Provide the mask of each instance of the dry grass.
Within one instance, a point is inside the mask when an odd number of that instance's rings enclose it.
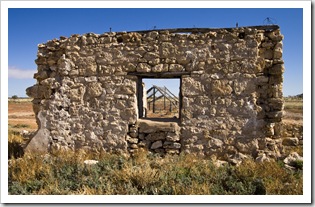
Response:
[[[286,170],[281,162],[273,162],[258,164],[251,160],[247,161],[239,167],[228,165],[221,167],[215,167],[211,161],[206,159],[201,159],[193,155],[167,156],[163,158],[145,151],[141,151],[133,157],[128,158],[124,156],[112,154],[91,154],[80,151],[75,153],[73,152],[60,153],[56,155],[32,154],[26,154],[19,158],[12,158],[9,162],[9,194],[62,195],[118,195],[209,195],[213,194],[218,195],[241,195],[264,194],[303,194],[302,180],[302,171],[293,172]],[[87,159],[95,159],[99,161],[96,165],[85,165],[83,161]],[[13,136],[10,142],[23,142],[19,136]]]
[[[284,110],[287,112],[292,113],[303,114],[303,100],[299,100],[295,99],[296,100],[285,99],[284,106]]]
[[[285,99],[284,105],[284,109],[285,113],[283,119],[284,122],[290,124],[299,124],[303,125],[303,100],[301,99]]]
[[[24,140],[22,136],[20,136],[20,134],[14,131],[9,131],[8,136],[8,158],[15,158],[22,157],[24,155],[24,151],[22,146],[24,142]]]

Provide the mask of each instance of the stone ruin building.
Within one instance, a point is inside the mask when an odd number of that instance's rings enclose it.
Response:
[[[44,44],[39,44],[36,62],[38,70],[34,77],[38,82],[27,90],[27,94],[33,98],[33,108],[36,115],[38,130],[26,147],[25,151],[34,151],[53,152],[57,150],[74,150],[83,149],[95,152],[107,152],[131,154],[142,148],[161,154],[193,153],[208,156],[214,159],[231,160],[245,156],[278,158],[281,153],[281,141],[280,134],[283,111],[283,102],[282,89],[284,66],[282,58],[282,36],[277,25],[215,29],[207,28],[166,29],[162,30],[126,32],[111,32],[100,34],[89,33],[51,40]],[[180,80],[179,110],[179,118],[170,120],[151,120],[143,117],[143,93],[142,82],[143,78],[167,78]]]

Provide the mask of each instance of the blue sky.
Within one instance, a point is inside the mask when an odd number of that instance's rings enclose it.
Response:
[[[35,62],[37,51],[37,45],[62,36],[68,37],[72,34],[83,34],[91,32],[100,34],[109,31],[110,26],[113,31],[127,31],[142,30],[170,28],[183,28],[194,27],[215,28],[234,27],[237,21],[239,26],[253,26],[265,24],[264,20],[268,17],[272,18],[273,23],[278,24],[284,37],[283,44],[283,57],[285,65],[283,92],[285,96],[301,94],[303,90],[303,9],[287,8],[273,9],[255,8],[243,9],[233,8],[229,9],[207,8],[197,9],[189,8],[169,9],[171,8],[155,9],[157,8],[133,9],[129,8],[123,9],[58,9],[46,8],[48,9],[9,8],[8,17],[8,37],[9,41],[8,66],[9,79],[8,84],[8,96],[18,95],[20,97],[26,97],[25,89],[36,82],[32,77],[37,68]],[[173,83],[168,80],[165,81],[157,80],[159,82],[150,82],[146,83],[147,87],[153,84],[166,86],[176,94],[178,90],[178,80]]]

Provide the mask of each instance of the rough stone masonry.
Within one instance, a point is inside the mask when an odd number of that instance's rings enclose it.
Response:
[[[38,70],[34,77],[38,82],[27,90],[27,94],[33,98],[33,106],[39,129],[26,147],[26,151],[35,151],[52,152],[60,150],[74,150],[83,149],[95,152],[134,153],[140,148],[145,148],[153,152],[164,154],[192,153],[230,161],[245,156],[257,157],[261,156],[275,158],[281,156],[282,142],[280,136],[283,107],[282,87],[284,67],[282,56],[282,36],[277,25],[216,29],[200,28],[174,29],[128,32],[112,32],[101,34],[90,33],[51,40],[44,44],[39,44],[36,62]],[[142,78],[179,78],[181,83],[180,88],[180,106],[179,119],[166,121],[155,121],[142,118]]]

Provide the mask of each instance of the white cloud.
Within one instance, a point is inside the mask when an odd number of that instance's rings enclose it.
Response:
[[[36,70],[19,69],[14,67],[9,67],[8,72],[9,79],[10,78],[23,79],[33,79],[34,73],[36,73]]]

